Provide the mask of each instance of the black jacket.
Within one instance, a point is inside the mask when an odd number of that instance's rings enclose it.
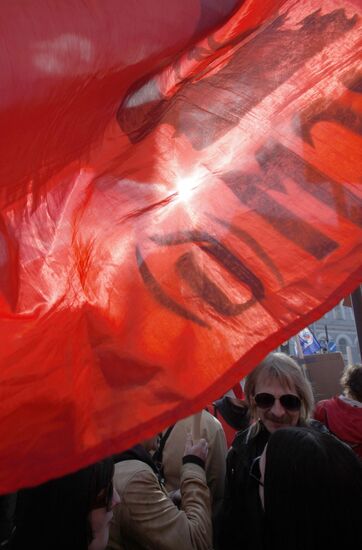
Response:
[[[254,458],[261,455],[270,436],[270,434],[260,422],[260,429],[256,436],[251,437],[249,428],[237,434],[227,456],[227,466],[224,499],[218,523],[217,550],[261,550],[265,547],[263,542],[264,532],[264,515],[259,496],[259,483],[249,475],[251,465]],[[310,420],[308,425],[317,430],[328,432],[324,425],[314,420]]]
[[[270,435],[262,425],[259,432],[255,437],[249,438],[249,429],[238,433],[227,456],[227,467],[224,499],[218,531],[218,550],[250,550],[261,550],[263,546],[263,511],[260,503],[258,482],[249,476],[250,466],[254,458],[261,455]]]

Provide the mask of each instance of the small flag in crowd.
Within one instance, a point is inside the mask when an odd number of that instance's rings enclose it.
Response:
[[[317,339],[308,327],[301,330],[298,334],[299,339],[304,356],[305,355],[313,354],[318,352],[321,350],[321,346]]]

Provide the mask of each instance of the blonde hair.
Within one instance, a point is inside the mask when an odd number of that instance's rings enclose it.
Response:
[[[300,414],[299,425],[304,425],[308,424],[310,418],[314,407],[314,398],[311,385],[300,366],[290,357],[283,353],[274,352],[267,355],[265,359],[254,368],[254,369],[246,378],[244,390],[246,401],[249,407],[250,413],[252,420],[257,421],[256,406],[254,399],[257,382],[261,380],[276,380],[283,386],[293,388],[294,386],[296,392],[302,403]],[[254,429],[258,431],[257,424]]]

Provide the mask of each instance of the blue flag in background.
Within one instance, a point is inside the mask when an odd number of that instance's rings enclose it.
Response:
[[[299,332],[298,335],[299,339],[302,349],[304,355],[314,354],[320,351],[321,347],[318,341],[314,335],[308,327]]]

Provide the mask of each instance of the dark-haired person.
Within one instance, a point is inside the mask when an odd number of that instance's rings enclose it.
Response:
[[[341,379],[341,384],[343,388],[343,394],[336,396],[331,399],[321,401],[317,403],[314,414],[314,418],[326,425],[330,432],[349,445],[362,460],[362,365],[354,365],[347,368],[344,372]]]
[[[351,449],[332,435],[309,428],[289,428],[275,431],[271,436],[267,445],[260,458],[260,479],[256,481],[258,485],[261,504],[264,510],[262,526],[263,536],[263,550],[287,549],[292,550],[327,550],[331,548],[350,549],[362,548],[361,512],[362,494],[362,463]]]
[[[34,488],[21,490],[18,494],[16,514],[16,527],[12,550],[21,550],[31,547],[41,550],[104,550],[108,542],[109,528],[114,506],[119,503],[119,497],[113,486],[114,463],[112,459],[106,459],[74,473],[48,482]]]
[[[312,423],[318,428],[327,430],[319,423],[309,419],[314,405],[312,388],[298,364],[284,353],[270,353],[246,378],[244,390],[252,422],[250,427],[237,435],[228,454],[224,500],[218,526],[218,549],[224,550],[243,549],[257,550],[262,547],[260,524],[262,513],[254,471],[258,466],[253,459],[260,456],[271,434],[280,428],[290,426],[305,426]],[[254,476],[249,476],[250,470]]]

